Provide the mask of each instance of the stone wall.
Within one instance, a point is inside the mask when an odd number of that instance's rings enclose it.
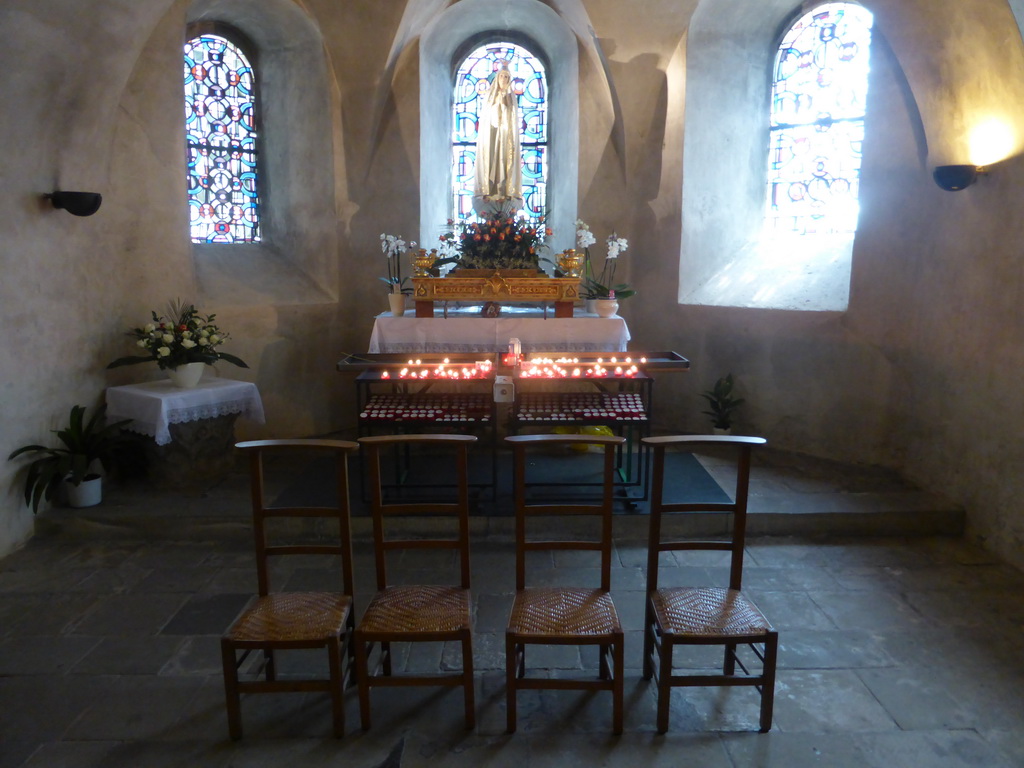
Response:
[[[139,367],[106,372],[104,363],[127,352],[123,331],[177,296],[194,299],[233,333],[230,350],[251,364],[247,371],[219,365],[221,375],[257,382],[269,417],[265,428],[239,423],[240,437],[314,435],[354,426],[352,385],[333,369],[342,352],[365,350],[374,314],[385,308],[379,233],[417,237],[421,230],[418,32],[449,4],[440,0],[313,0],[254,3],[157,0],[8,0],[0,14],[3,33],[0,132],[8,151],[0,158],[3,279],[0,283],[3,450],[44,439],[75,403],[97,404],[106,386],[158,376],[155,369]],[[641,291],[623,307],[637,349],[672,349],[692,359],[693,371],[657,382],[658,424],[664,430],[704,431],[699,392],[730,370],[749,403],[739,417],[739,429],[764,435],[776,446],[846,461],[895,467],[920,484],[965,503],[972,533],[1013,562],[1024,563],[1024,519],[1015,502],[1024,404],[1015,376],[1024,346],[1018,308],[1022,282],[1017,261],[1024,171],[1018,158],[1003,162],[964,193],[942,193],[929,178],[935,163],[960,161],[974,116],[995,110],[1021,135],[1023,76],[1020,35],[1006,0],[880,0],[872,6],[881,43],[872,86],[862,181],[862,216],[853,254],[849,310],[842,312],[799,312],[680,305],[679,264],[691,248],[719,248],[713,235],[695,242],[684,229],[685,170],[702,144],[687,140],[687,87],[694,63],[728,55],[730,66],[745,68],[770,56],[771,36],[687,39],[697,15],[732,12],[732,1],[550,0],[579,46],[578,212],[601,238],[613,230],[630,240],[621,275]],[[274,76],[285,74],[291,146],[268,148],[292,184],[282,236],[245,263],[196,250],[188,243],[184,201],[180,53],[187,21],[232,12],[241,26],[275,22],[283,34]],[[0,554],[15,548],[32,534],[32,517],[19,500],[20,474],[0,465]],[[55,188],[100,190],[105,200],[99,214],[83,220],[52,209],[39,197]],[[320,63],[312,80],[297,79],[288,67],[309,67],[287,50],[293,29]],[[763,3],[780,18],[798,12],[798,3]],[[496,27],[501,29],[503,2],[495,2]],[[748,80],[769,82],[758,66]],[[734,206],[725,189],[714,199]]]

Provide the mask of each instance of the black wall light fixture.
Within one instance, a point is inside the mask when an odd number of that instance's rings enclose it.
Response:
[[[948,191],[958,191],[966,188],[975,182],[978,175],[985,172],[984,168],[971,165],[947,165],[935,167],[933,177],[937,185],[942,189]]]
[[[76,216],[90,216],[96,213],[100,207],[102,200],[102,194],[91,192],[56,191],[43,196],[51,201],[54,208],[63,209]]]

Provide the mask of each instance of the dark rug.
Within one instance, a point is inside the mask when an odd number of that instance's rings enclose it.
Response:
[[[527,470],[528,482],[535,485],[530,494],[539,498],[570,502],[593,499],[599,492],[602,460],[600,454],[566,451],[555,453],[532,453]],[[407,462],[397,455],[381,464],[389,497],[407,500],[439,499],[439,489],[454,483],[455,473],[451,458],[425,454],[411,457]],[[491,457],[486,451],[471,456],[469,470],[474,515],[514,515],[511,484],[512,468],[511,452],[499,451],[494,469]],[[667,453],[665,499],[674,502],[728,502],[729,498],[696,458],[688,453]],[[332,461],[313,459],[293,473],[294,479],[284,483],[283,489],[274,500],[274,506],[326,506],[334,503],[336,483]],[[359,456],[350,459],[352,514],[368,515],[368,489],[362,481],[364,469]],[[633,512],[646,510],[643,483],[623,485],[618,495],[624,506]],[[638,475],[634,466],[633,477]]]

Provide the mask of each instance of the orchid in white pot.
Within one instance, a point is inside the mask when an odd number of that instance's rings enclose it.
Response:
[[[387,276],[378,278],[389,286],[389,294],[412,294],[412,288],[405,285],[408,280],[408,276],[402,277],[401,258],[402,254],[416,247],[416,242],[412,241],[408,243],[398,236],[381,233],[380,238],[382,251],[385,256],[387,264]]]
[[[596,276],[593,267],[589,247],[595,243],[596,239],[586,223],[581,220],[576,221],[576,238],[577,248],[584,251],[584,278],[581,285],[581,291],[584,298],[591,299],[608,299],[621,300],[634,296],[635,290],[625,283],[615,283],[615,274],[619,255],[628,249],[628,241],[613,232],[606,240],[607,252],[600,274]]]

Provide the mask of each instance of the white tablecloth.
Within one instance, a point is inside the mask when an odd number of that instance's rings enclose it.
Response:
[[[152,381],[140,384],[111,387],[106,390],[107,414],[108,420],[133,419],[130,430],[154,437],[157,445],[165,445],[171,442],[170,425],[234,414],[238,414],[264,424],[264,413],[261,399],[255,384],[219,378],[202,379],[195,388],[187,389],[176,388],[169,380]]]
[[[507,351],[510,338],[520,338],[523,352],[626,352],[630,335],[625,320],[618,316],[602,318],[579,311],[571,318],[554,318],[552,314],[545,318],[537,313],[509,312],[503,307],[503,314],[496,318],[479,317],[476,313],[450,312],[448,317],[418,318],[410,314],[395,318],[389,311],[376,317],[368,349],[369,353],[462,352],[496,352]]]

